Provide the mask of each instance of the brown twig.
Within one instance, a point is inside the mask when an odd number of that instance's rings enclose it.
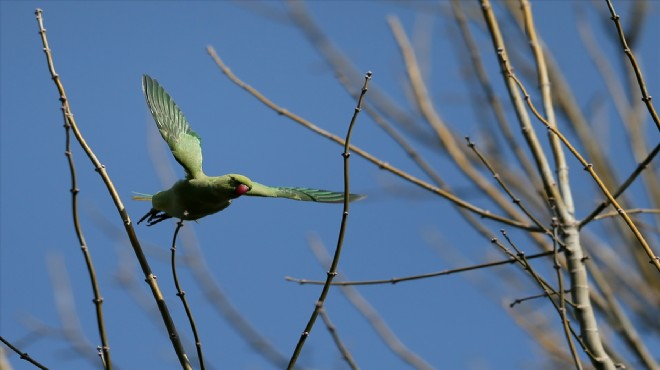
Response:
[[[642,100],[645,104],[658,130],[660,130],[660,118],[652,103],[652,98],[649,94],[640,68],[632,51],[628,46],[624,32],[620,22],[620,17],[616,12],[610,0],[605,0],[611,15],[611,19],[614,23],[619,37],[620,42],[624,52],[628,58],[635,73],[642,97]]]
[[[452,269],[445,270],[429,273],[403,277],[399,278],[381,279],[372,280],[350,281],[333,282],[332,285],[345,286],[391,284],[435,277],[449,275],[486,268],[519,262],[513,258],[508,258],[508,259],[490,262]],[[315,280],[300,279],[291,277],[285,277],[286,281],[294,282],[302,285],[309,284],[319,285],[324,283],[323,281]],[[552,256],[555,251],[547,251],[527,256],[527,260],[543,257]]]
[[[628,177],[617,189],[612,195],[613,198],[617,199],[634,181],[648,166],[652,161],[660,152],[660,143],[658,143],[650,153],[645,158],[642,162],[640,162],[633,172]],[[585,226],[590,222],[597,218],[597,217],[605,208],[611,204],[609,198],[602,202],[586,217],[580,221],[579,226],[581,228]]]
[[[201,343],[193,315],[187,300],[185,297],[185,291],[181,290],[176,267],[176,240],[179,232],[184,224],[182,219],[178,221],[173,237],[171,247],[171,266],[174,283],[177,292],[176,294],[181,300],[185,310],[195,341],[195,345],[200,365],[200,369],[204,370],[205,368]]]
[[[538,183],[538,179],[532,165],[527,157],[523,146],[519,145],[515,139],[509,123],[506,117],[502,103],[495,92],[495,90],[489,79],[480,54],[478,45],[471,33],[464,13],[462,9],[462,5],[460,0],[452,0],[451,3],[454,17],[459,27],[460,32],[470,56],[470,61],[469,66],[472,67],[482,89],[490,105],[499,127],[500,131],[504,137],[508,148],[512,150],[524,173],[528,175],[532,183]]]
[[[10,342],[2,336],[0,334],[0,341],[20,356],[20,359],[28,361],[28,362],[42,370],[48,370],[48,368],[37,361],[30,356],[29,356],[27,352],[22,352],[19,348],[15,346]]]
[[[506,193],[514,204],[539,228],[544,230],[546,234],[551,235],[550,231],[546,229],[542,223],[527,209],[520,199],[516,197],[493,167],[485,157],[481,153],[477,148],[475,144],[471,141],[469,137],[465,137],[468,146],[475,154],[489,171],[505,193]]]

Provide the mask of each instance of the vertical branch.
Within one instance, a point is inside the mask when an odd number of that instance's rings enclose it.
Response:
[[[581,363],[571,336],[571,330],[566,308],[564,285],[564,280],[559,259],[559,247],[558,242],[559,238],[558,231],[559,225],[556,218],[553,217],[552,222],[554,236],[553,241],[553,268],[555,269],[557,277],[558,285],[559,304],[558,311],[561,318],[563,330],[570,350],[571,356],[574,362],[576,369],[583,369],[582,364]]]
[[[106,333],[102,307],[103,301],[90,251],[87,244],[79,221],[78,202],[78,193],[76,169],[70,144],[71,142],[71,137],[70,133],[72,129],[73,114],[71,113],[67,97],[62,89],[60,95],[61,108],[63,115],[65,134],[65,153],[69,167],[71,182],[71,199],[72,213],[74,228],[85,262],[93,292],[94,297],[93,302],[95,306],[97,326],[101,343],[103,367],[108,370],[112,369],[112,364],[110,356],[110,349],[107,338]],[[54,80],[59,81],[59,77],[55,71],[43,21],[41,9],[37,9],[35,13],[39,27],[39,33],[41,37],[48,62],[49,68]]]
[[[205,368],[201,343],[196,326],[191,310],[185,297],[185,292],[180,287],[176,267],[176,241],[179,231],[184,225],[182,218],[178,222],[173,236],[171,248],[171,266],[174,283],[177,292],[176,295],[181,299],[193,333],[198,357],[200,364],[200,369],[204,370]]]
[[[551,87],[541,41],[537,38],[536,31],[530,4],[528,0],[520,0],[522,9],[524,14],[524,22],[529,38],[530,44],[537,66],[537,76],[542,98],[545,115],[548,122],[552,127],[556,127],[555,115],[551,91]],[[560,141],[554,133],[548,131],[548,138],[550,142],[554,158],[558,184],[559,188],[566,210],[570,215],[574,215],[575,210],[568,175],[568,167]]]
[[[563,202],[559,193],[547,158],[533,128],[530,118],[526,111],[523,98],[518,91],[514,82],[507,76],[510,74],[509,59],[499,27],[491,6],[489,0],[482,0],[482,9],[485,20],[490,32],[493,46],[497,54],[505,84],[520,125],[521,130],[534,159],[537,170],[540,173],[547,199],[551,204]]]
[[[185,369],[190,369],[190,364],[181,342],[165,301],[144,253],[134,230],[132,222],[104,166],[98,159],[82,135],[71,112],[68,100],[61,80],[55,70],[51,51],[49,47],[45,29],[43,25],[42,10],[38,8],[35,13],[38,21],[40,33],[48,66],[52,79],[58,90],[67,122],[76,139],[101,177],[122,219],[127,234],[142,270],[146,281],[150,288],[166,327],[168,334],[181,365]]]
[[[365,74],[365,80],[353,115],[351,119],[344,144],[344,149],[342,156],[344,159],[344,198],[342,218],[336,249],[326,280],[319,298],[316,303],[314,310],[298,342],[286,369],[292,370],[311,331],[327,296],[333,280],[337,273],[337,268],[342,248],[349,211],[350,178],[349,173],[350,142],[352,131],[358,115],[360,113],[363,99],[367,91],[369,82],[371,78],[372,74],[370,71]]]

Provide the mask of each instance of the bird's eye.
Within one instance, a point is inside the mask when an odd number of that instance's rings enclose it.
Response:
[[[250,190],[245,184],[240,184],[235,188],[235,192],[236,196],[240,196],[244,194]]]

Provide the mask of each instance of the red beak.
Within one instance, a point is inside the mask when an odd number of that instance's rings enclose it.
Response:
[[[236,187],[235,192],[236,196],[240,196],[248,192],[249,190],[249,189],[246,185],[242,184],[240,184]]]

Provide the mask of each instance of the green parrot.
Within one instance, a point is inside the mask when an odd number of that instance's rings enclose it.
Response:
[[[202,169],[201,137],[193,131],[176,103],[158,82],[147,75],[143,75],[142,84],[146,101],[160,133],[170,148],[175,159],[184,168],[186,175],[185,179],[179,180],[170,188],[152,195],[140,194],[133,196],[134,200],[150,200],[153,208],[137,222],[139,224],[146,219],[148,227],[173,216],[182,220],[196,220],[223,210],[231,204],[232,200],[243,195],[252,196],[285,198],[297,200],[330,203],[339,203],[344,201],[344,193],[309,188],[289,187],[271,187],[252,181],[247,177],[239,174],[229,174],[213,177],[207,176]],[[363,195],[349,194],[349,201],[355,201],[364,198]]]

